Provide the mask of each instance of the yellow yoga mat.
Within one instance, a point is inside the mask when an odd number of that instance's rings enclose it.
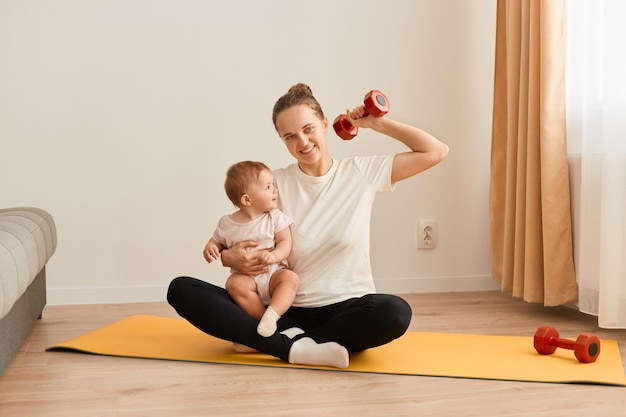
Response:
[[[342,371],[411,375],[563,383],[584,383],[626,386],[626,379],[617,341],[601,340],[601,352],[596,362],[587,364],[578,362],[570,350],[559,349],[552,355],[540,355],[534,350],[532,334],[528,337],[409,332],[400,338],[386,345],[351,355],[349,368]],[[334,370],[334,368],[292,365],[266,354],[256,353],[239,354],[233,351],[232,343],[204,334],[184,320],[144,315],[135,315],[52,347],[47,351],[70,351],[113,356],[213,363]]]

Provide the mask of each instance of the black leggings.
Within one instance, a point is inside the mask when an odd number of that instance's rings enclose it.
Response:
[[[224,288],[190,277],[177,277],[170,284],[167,297],[169,303],[179,314],[200,330],[215,337],[245,345],[287,361],[291,346],[295,340],[307,336],[319,343],[330,341],[337,342],[351,352],[359,351],[385,344],[403,335],[410,324],[412,312],[407,302],[400,297],[384,294],[371,294],[326,306],[313,308],[291,307],[278,322],[278,331],[270,337],[260,336],[257,332],[258,321],[247,314],[233,301]],[[292,327],[298,327],[304,330],[304,334],[291,339],[279,332]]]

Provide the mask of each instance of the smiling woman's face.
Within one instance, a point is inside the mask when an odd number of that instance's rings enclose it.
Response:
[[[276,120],[276,129],[293,157],[299,162],[299,165],[303,171],[312,175],[322,175],[320,174],[312,174],[308,170],[325,166],[330,162],[330,155],[326,146],[326,136],[328,128],[328,123],[327,119],[321,120],[313,109],[307,105],[303,104],[288,108],[277,115]]]

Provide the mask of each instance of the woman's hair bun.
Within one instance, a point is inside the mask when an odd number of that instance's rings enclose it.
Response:
[[[296,92],[301,93],[305,93],[309,95],[313,96],[313,93],[311,89],[307,84],[303,83],[298,83],[294,85],[288,90],[288,93],[294,93]]]

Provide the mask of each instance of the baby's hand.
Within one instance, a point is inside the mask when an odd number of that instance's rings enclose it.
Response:
[[[277,263],[277,259],[274,253],[270,251],[259,251],[257,257],[260,261],[266,265],[270,265],[276,263]]]
[[[204,251],[205,259],[210,263],[216,260],[220,257],[220,253],[219,248],[215,245],[211,244],[207,244]]]

